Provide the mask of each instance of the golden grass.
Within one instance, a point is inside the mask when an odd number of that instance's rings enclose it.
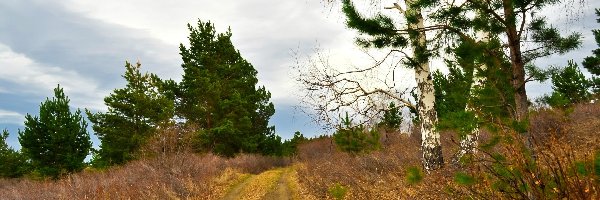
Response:
[[[0,179],[0,199],[221,199],[239,184],[247,182],[240,193],[242,199],[260,199],[275,188],[282,176],[293,199],[332,199],[328,191],[336,183],[348,188],[347,199],[461,199],[473,193],[454,182],[454,174],[465,169],[446,164],[444,168],[425,175],[422,181],[416,184],[409,184],[406,179],[408,168],[421,165],[420,139],[418,131],[413,131],[412,136],[401,134],[388,133],[381,150],[370,154],[354,156],[338,151],[332,141],[327,138],[316,139],[300,145],[297,157],[293,159],[294,166],[281,168],[289,165],[291,160],[287,158],[276,158],[244,154],[232,159],[228,159],[209,154],[201,155],[187,153],[155,156],[131,162],[123,166],[114,167],[103,171],[88,169],[80,173],[70,175],[58,181],[38,181],[25,178],[17,179]],[[600,151],[600,103],[577,105],[571,113],[543,109],[533,112],[530,118],[531,125],[529,132],[535,135],[537,147],[540,157],[539,169],[549,169],[558,163],[568,165],[570,159],[589,161],[594,152]],[[575,183],[564,189],[590,193],[590,197],[599,197],[600,187],[597,182],[584,179],[573,179],[573,183],[581,182],[581,189]],[[457,150],[456,134],[449,132],[442,132],[443,153],[446,163]],[[491,183],[488,178],[472,188],[478,190],[494,198],[503,199],[502,195],[491,190]],[[481,136],[481,142],[490,138],[489,134],[484,132]]]

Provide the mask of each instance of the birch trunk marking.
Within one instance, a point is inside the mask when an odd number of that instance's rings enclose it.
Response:
[[[437,123],[437,114],[435,110],[435,94],[433,80],[430,71],[429,60],[428,58],[422,61],[418,57],[427,50],[426,35],[424,31],[418,31],[416,37],[410,36],[413,44],[413,55],[419,63],[415,66],[415,79],[420,92],[418,104],[418,111],[421,123],[420,126],[422,138],[423,168],[427,171],[438,169],[442,167],[444,162],[443,158],[439,132],[434,128]],[[418,30],[422,30],[424,27],[424,20],[420,9],[413,6],[414,1],[406,1],[407,6],[406,13],[409,29]],[[416,23],[411,23],[409,17],[413,15],[417,19]]]

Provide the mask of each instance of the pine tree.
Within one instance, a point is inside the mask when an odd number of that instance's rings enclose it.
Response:
[[[507,52],[507,56],[500,55],[510,61],[510,71],[512,90],[514,94],[514,108],[511,112],[512,117],[516,122],[524,124],[527,120],[529,104],[525,88],[525,84],[533,79],[526,77],[526,69],[534,69],[530,61],[556,53],[561,54],[580,47],[580,34],[574,33],[567,36],[562,36],[557,29],[546,23],[546,19],[538,14],[544,8],[562,2],[555,0],[521,1],[507,0],[494,0],[488,1],[468,0],[463,4],[458,6],[452,5],[442,10],[436,18],[441,19],[445,25],[440,27],[463,37],[470,31],[479,31],[494,35],[507,37],[498,48]],[[469,13],[474,14],[472,18],[465,17]]]
[[[565,68],[553,70],[551,76],[552,80],[551,81],[553,85],[552,87],[554,91],[549,96],[545,96],[541,97],[541,101],[553,107],[564,108],[570,105],[588,100],[591,95],[589,91],[592,86],[592,81],[586,79],[574,61],[570,60]]]
[[[592,80],[593,87],[595,93],[600,93],[600,48],[592,51],[593,56],[589,56],[584,59],[583,63],[582,63],[584,68],[585,68],[593,75]],[[600,46],[600,29],[594,29],[592,31],[597,45]],[[597,16],[600,17],[600,9],[596,8],[595,11]],[[596,22],[600,23],[600,18],[598,18]]]
[[[263,87],[256,87],[257,81],[257,72],[251,64],[245,60],[231,42],[232,35],[230,30],[225,33],[217,33],[213,24],[209,22],[205,23],[199,20],[196,28],[188,24],[190,46],[179,45],[183,62],[182,66],[184,73],[183,78],[177,90],[177,114],[191,124],[196,124],[200,129],[197,142],[198,150],[212,151],[218,154],[226,156],[232,156],[240,152],[256,152],[269,153],[273,142],[278,139],[274,134],[274,128],[268,125],[269,118],[274,114],[274,106],[269,101],[271,94]]]
[[[101,167],[124,163],[135,158],[135,154],[148,138],[155,134],[156,129],[160,126],[167,126],[173,117],[174,113],[174,101],[161,90],[163,82],[154,74],[144,73],[140,72],[141,67],[140,63],[133,65],[126,61],[125,67],[126,71],[123,77],[127,82],[126,88],[116,89],[103,100],[108,107],[108,112],[102,113],[92,113],[88,110],[86,110],[89,119],[93,124],[93,129],[101,142],[100,149],[93,161],[96,166]]]
[[[76,172],[81,170],[86,166],[83,161],[89,154],[91,147],[90,135],[87,131],[87,124],[81,115],[79,108],[75,113],[71,113],[69,105],[69,98],[64,94],[63,89],[59,86],[53,90],[55,95],[52,99],[47,98],[46,101],[41,104],[39,116],[26,115],[25,127],[24,131],[19,131],[19,141],[22,147],[22,152],[27,158],[31,160],[34,170],[44,176],[49,176],[55,179],[65,173]]]
[[[404,64],[408,67],[414,69],[417,86],[419,90],[417,98],[417,110],[422,138],[423,165],[426,170],[434,170],[442,167],[444,163],[443,158],[439,132],[435,128],[437,121],[437,114],[435,108],[435,90],[432,75],[430,71],[430,57],[434,54],[428,47],[423,15],[421,10],[431,5],[425,2],[414,0],[406,0],[406,10],[396,3],[387,9],[397,9],[406,21],[406,28],[397,28],[394,24],[392,18],[379,14],[371,18],[363,17],[356,9],[351,0],[342,0],[343,6],[342,10],[346,16],[347,20],[347,26],[358,31],[362,35],[367,35],[367,38],[358,38],[356,43],[366,48],[392,48],[399,49],[408,47],[412,49],[412,56],[408,58]]]
[[[9,146],[6,141],[9,135],[8,130],[5,129],[0,136],[0,177],[13,178],[20,177],[28,172],[29,168],[29,164],[24,156],[20,152],[16,151]]]

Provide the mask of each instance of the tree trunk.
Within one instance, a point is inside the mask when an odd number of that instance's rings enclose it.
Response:
[[[516,22],[516,18],[512,4],[512,0],[504,0],[503,3],[505,17],[506,27],[506,32],[508,40],[508,44],[510,53],[510,58],[512,65],[512,86],[515,92],[515,108],[513,112],[513,118],[517,121],[521,122],[527,119],[528,109],[528,103],[527,96],[525,88],[525,71],[524,67],[525,65],[520,47],[521,39],[517,31]]]
[[[422,138],[423,165],[426,171],[434,170],[443,167],[444,162],[443,158],[439,132],[434,128],[437,123],[437,114],[435,110],[435,95],[433,80],[430,71],[429,60],[428,58],[420,60],[419,58],[423,56],[427,51],[426,36],[425,31],[416,31],[410,37],[413,47],[413,59],[417,62],[415,66],[415,78],[420,94],[418,101],[418,111],[420,119],[420,127]],[[424,27],[424,20],[421,13],[421,10],[412,5],[414,1],[406,1],[407,5],[406,15],[409,28],[422,30]],[[413,16],[417,19],[415,23],[411,23],[410,17]]]

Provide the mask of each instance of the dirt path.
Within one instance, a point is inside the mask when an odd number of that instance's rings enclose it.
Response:
[[[270,200],[272,199],[277,200],[281,199],[286,200],[293,199],[292,190],[290,187],[291,176],[293,169],[289,167],[287,168],[282,168],[270,170],[257,175],[252,175],[233,187],[226,195],[223,199],[226,200],[235,200],[239,199],[250,200]]]
[[[277,186],[270,191],[269,191],[263,199],[269,200],[273,199],[274,200],[288,200],[292,199],[291,193],[290,190],[288,183],[289,179],[289,170],[284,170],[286,171],[283,171],[277,182]]]
[[[255,175],[250,175],[250,176],[238,184],[233,187],[233,189],[227,193],[225,197],[223,197],[223,200],[234,200],[239,199],[239,198],[241,195],[244,188],[251,182],[252,182],[255,177]]]

